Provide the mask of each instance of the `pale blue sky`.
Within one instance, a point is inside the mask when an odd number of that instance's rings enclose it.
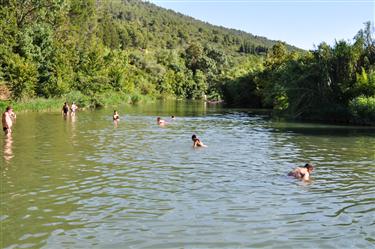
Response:
[[[364,27],[364,22],[369,21],[374,22],[375,0],[260,0],[154,0],[148,0],[159,6],[176,11],[206,22],[213,24],[245,31],[255,35],[264,36],[270,39],[283,41],[304,49],[312,49],[317,45],[324,41],[332,45],[335,39],[340,40],[342,39],[352,41],[352,39],[359,30]]]

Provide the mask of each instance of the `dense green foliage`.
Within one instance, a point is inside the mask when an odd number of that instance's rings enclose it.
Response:
[[[36,97],[53,98],[63,97],[73,91],[83,95],[95,105],[100,101],[100,96],[109,92],[117,92],[132,96],[133,100],[139,99],[141,95],[160,97],[200,98],[206,94],[218,99],[217,84],[223,80],[229,69],[241,64],[247,56],[264,54],[276,42],[239,31],[214,26],[174,12],[143,1],[135,0],[110,0],[106,1],[84,0],[0,0],[0,90],[5,88],[13,100],[28,100]]]
[[[332,48],[325,43],[321,43],[316,49],[305,53],[288,52],[284,44],[280,43],[273,46],[262,65],[258,70],[250,72],[245,76],[229,81],[224,81],[221,87],[226,101],[230,104],[252,107],[258,107],[273,108],[277,113],[287,115],[295,119],[322,120],[336,122],[348,122],[366,124],[375,124],[375,41],[373,37],[373,31],[370,23],[366,23],[365,28],[356,35],[352,44],[346,41],[337,41]]]
[[[285,44],[239,31],[211,25],[140,0],[109,0],[105,1],[87,0],[0,0],[0,97],[23,103],[36,99],[51,98],[75,101],[84,106],[99,106],[118,101],[132,103],[141,102],[144,96],[166,98],[178,98],[199,99],[206,95],[210,99],[224,99],[229,104],[246,107],[273,108],[276,112],[293,118],[374,124],[375,73],[374,69],[375,53],[375,43],[370,23],[354,37],[354,42],[338,41],[332,47],[322,42],[315,50],[306,52]],[[44,105],[49,102],[39,101]]]

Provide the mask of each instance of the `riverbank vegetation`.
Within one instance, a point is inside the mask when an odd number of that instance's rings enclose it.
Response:
[[[98,94],[91,98],[88,96],[84,95],[78,91],[73,91],[63,96],[50,98],[38,97],[27,99],[23,99],[16,101],[6,100],[8,101],[0,101],[0,110],[5,110],[6,106],[11,105],[17,111],[60,111],[64,102],[68,102],[70,105],[73,101],[78,105],[81,110],[89,108],[92,109],[100,107],[112,107],[117,108],[119,104],[129,104],[131,105],[141,103],[145,104],[146,103],[152,102],[156,99],[148,95],[130,94],[126,94],[114,91],[110,91]]]
[[[285,46],[281,43],[274,45],[268,54],[259,70],[252,71],[240,78],[235,78],[230,81],[223,81],[221,88],[226,101],[230,104],[252,107],[272,108],[277,113],[296,119],[362,124],[375,124],[375,41],[373,37],[374,31],[369,21],[363,29],[358,32],[352,43],[348,41],[336,41],[334,45],[330,46],[323,42],[315,49],[304,53],[288,52]]]
[[[93,107],[123,103],[137,103],[156,98],[200,99],[207,96],[211,100],[223,100],[230,105],[255,108],[272,108],[275,113],[296,119],[319,120],[348,123],[375,124],[374,103],[375,88],[373,31],[369,22],[356,36],[353,43],[338,40],[333,47],[323,43],[311,51],[303,51],[287,44],[270,40],[239,31],[211,25],[143,1],[135,0],[109,1],[81,0],[1,0],[0,12],[0,99],[5,100],[0,105],[13,104],[20,109],[54,109],[54,102],[70,102],[74,101],[83,107]]]
[[[19,101],[25,101],[36,98],[63,98],[73,91],[87,97],[82,103],[93,105],[100,104],[100,96],[106,93],[119,93],[131,97],[131,102],[141,101],[143,96],[150,96],[154,98],[165,98],[172,97],[179,98],[198,99],[207,94],[214,98],[218,97],[215,86],[221,81],[227,70],[247,60],[247,55],[256,55],[265,54],[276,42],[242,32],[214,26],[143,1],[131,0],[118,1],[72,0],[3,0],[0,9],[0,93],[4,98]],[[92,103],[86,103],[88,98]]]

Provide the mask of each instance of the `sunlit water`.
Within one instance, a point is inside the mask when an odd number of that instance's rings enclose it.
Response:
[[[112,124],[112,109],[79,112],[75,118],[63,119],[60,113],[19,113],[11,139],[1,136],[2,154],[1,167],[0,248],[375,248],[375,129],[271,121],[267,116],[244,110],[233,110],[207,106],[202,103],[175,103],[118,107],[121,120],[117,128]],[[317,166],[311,182],[302,182],[286,176],[290,169],[310,161]],[[191,137],[195,132],[208,147],[193,150]],[[156,126],[156,117],[161,116],[169,121],[169,115],[176,115],[177,119],[162,127]]]

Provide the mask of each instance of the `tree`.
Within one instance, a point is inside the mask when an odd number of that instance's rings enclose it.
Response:
[[[30,98],[35,96],[35,89],[37,82],[38,75],[37,66],[31,61],[23,58],[16,54],[9,54],[2,58],[6,60],[5,69],[4,79],[6,84],[11,91],[12,97],[17,100],[26,99]]]
[[[194,75],[196,72],[200,67],[200,63],[203,56],[203,49],[201,45],[197,43],[191,43],[185,51],[185,59],[187,68],[191,69],[193,72]]]

